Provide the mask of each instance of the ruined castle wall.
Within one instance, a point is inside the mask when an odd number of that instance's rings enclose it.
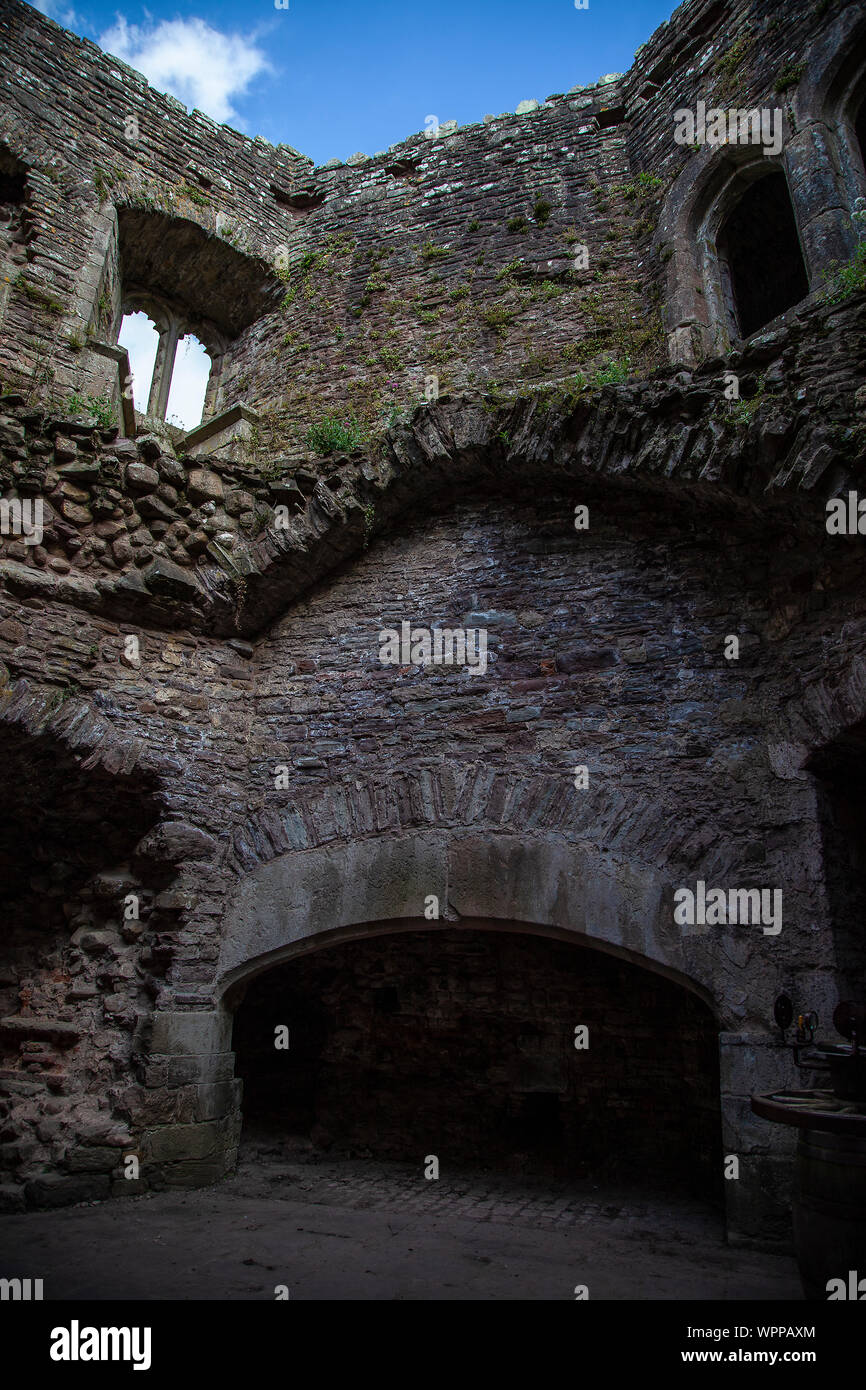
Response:
[[[362,414],[421,397],[417,372],[441,374],[443,389],[480,378],[529,379],[568,375],[583,361],[627,351],[651,359],[659,338],[648,329],[630,207],[621,194],[629,176],[621,125],[598,131],[596,118],[620,107],[615,83],[551,100],[529,116],[507,116],[430,140],[420,135],[369,161],[312,171],[299,155],[242,137],[150,90],[141,76],[15,3],[9,3],[3,36],[9,103],[0,137],[20,157],[50,171],[30,182],[40,226],[25,273],[31,292],[24,315],[10,320],[15,335],[6,350],[6,369],[32,376],[38,351],[65,384],[86,374],[87,361],[69,354],[69,334],[110,336],[112,324],[112,206],[140,208],[183,218],[284,270],[286,307],[247,330],[225,364],[223,397],[308,417],[330,402],[353,405]],[[75,284],[109,309],[94,321],[68,304]],[[590,248],[589,269],[572,271],[576,244]],[[77,97],[83,80],[89,91],[86,108]],[[126,136],[134,117],[138,138]]]
[[[636,179],[663,179],[663,197],[650,211],[652,235],[649,263],[662,297],[664,324],[674,360],[691,360],[676,329],[697,327],[697,357],[727,350],[731,344],[728,326],[715,321],[706,301],[719,274],[714,230],[703,223],[713,203],[728,210],[743,190],[739,174],[750,169],[749,177],[774,166],[785,171],[811,290],[819,289],[833,264],[849,260],[857,242],[850,214],[855,197],[866,193],[866,173],[836,91],[849,67],[852,75],[866,60],[866,25],[861,6],[837,3],[784,7],[771,0],[744,6],[733,0],[702,0],[681,6],[638,52],[633,66],[623,80],[628,157]],[[783,148],[767,156],[758,148],[727,141],[723,146],[679,144],[673,140],[674,112],[685,109],[695,112],[699,101],[708,109],[778,111]],[[755,239],[766,236],[766,228],[754,227]]]
[[[253,255],[264,253],[272,242],[276,207],[271,185],[289,186],[310,164],[294,150],[247,138],[198,112],[188,115],[181,102],[153,91],[140,74],[16,0],[7,0],[0,10],[1,79],[4,91],[0,141],[27,166],[33,233],[13,283],[0,352],[0,377],[35,381],[42,395],[54,380],[59,388],[86,387],[97,366],[68,341],[74,337],[83,346],[88,328],[101,338],[116,330],[117,299],[111,295],[115,202],[195,221],[212,235],[220,212],[222,237],[230,244],[243,238]]]
[[[425,375],[435,375],[442,392],[494,381],[562,379],[604,357],[658,359],[659,336],[646,312],[633,213],[621,190],[630,181],[621,126],[597,132],[592,112],[616,107],[620,97],[611,85],[549,102],[531,115],[505,117],[429,140],[421,136],[356,168],[315,170],[312,183],[325,195],[323,204],[283,228],[289,263],[286,308],[250,328],[231,368],[236,391],[262,409],[275,404],[308,421],[343,403],[364,419],[423,398]],[[580,244],[588,247],[588,267],[573,269]]]
[[[721,1028],[724,1143],[752,1166],[728,1201],[743,1204],[739,1229],[760,1230],[768,1191],[783,1181],[788,1140],[751,1118],[748,1094],[790,1081],[790,1061],[770,1033],[772,999],[782,987],[827,1018],[837,997],[839,958],[862,979],[862,948],[835,943],[809,752],[863,717],[864,645],[857,551],[824,531],[824,498],[862,481],[863,303],[807,306],[736,359],[745,398],[736,412],[722,402],[719,365],[543,399],[446,395],[473,384],[533,385],[627,357],[645,378],[663,346],[651,289],[662,286],[669,331],[701,320],[693,216],[721,158],[672,145],[671,111],[731,85],[754,101],[767,97],[788,52],[818,33],[811,90],[846,9],[835,3],[776,24],[770,7],[691,3],[653,39],[628,77],[548,99],[540,108],[324,170],[184,111],[113,60],[11,0],[0,10],[1,75],[10,92],[0,139],[30,169],[23,220],[8,226],[0,377],[18,374],[23,389],[0,398],[0,479],[13,500],[44,497],[47,529],[39,546],[4,535],[0,563],[0,725],[6,766],[56,768],[51,781],[21,779],[0,846],[0,866],[19,875],[0,972],[3,1202],[41,1204],[133,1190],[119,1175],[118,1155],[131,1144],[144,1157],[143,1186],[217,1178],[233,1163],[240,1118],[230,1039],[232,991],[276,956],[321,934],[420,916],[433,871],[447,865],[450,912],[576,932],[698,991]],[[107,390],[116,365],[88,346],[87,330],[110,343],[122,301],[122,242],[139,229],[127,256],[141,268],[163,233],[168,272],[196,265],[193,311],[205,313],[208,278],[225,269],[238,327],[220,379],[224,405],[244,397],[264,415],[245,460],[177,458],[164,438],[127,439],[57,408],[50,392]],[[684,933],[672,922],[673,888],[697,881],[784,888],[783,932]],[[336,409],[375,415],[407,403],[428,373],[440,377],[440,403],[417,408],[369,452],[261,466],[298,441],[313,416]],[[381,665],[378,632],[403,622],[489,630],[488,672]],[[63,846],[54,795],[76,801],[76,843]],[[590,530],[574,531],[573,507],[590,505]],[[740,661],[723,659],[726,633],[741,638]],[[287,531],[273,524],[279,503],[293,514]],[[574,269],[575,246],[586,243],[589,268]],[[575,766],[589,767],[589,788],[574,787]]]
[[[378,414],[419,396],[424,376],[433,373],[446,391],[490,380],[502,383],[562,380],[613,359],[645,372],[660,361],[659,308],[670,334],[685,320],[709,326],[704,287],[691,254],[683,261],[684,215],[723,186],[733,167],[726,151],[674,142],[674,111],[712,105],[777,109],[786,146],[784,161],[814,287],[834,259],[847,259],[854,247],[849,208],[854,194],[838,174],[844,151],[830,112],[811,100],[805,89],[824,78],[840,49],[866,42],[853,16],[837,5],[780,17],[777,4],[684,4],[638,53],[633,68],[618,81],[549,97],[536,111],[450,132],[431,142],[418,136],[355,169],[314,170],[309,183],[325,201],[290,227],[286,243],[291,269],[283,312],[254,326],[237,359],[237,380],[259,406],[284,405],[290,418],[313,419],[323,400]],[[588,270],[575,270],[571,252],[578,243],[589,247]],[[727,347],[717,329],[703,341]],[[275,443],[285,418],[275,418]],[[533,215],[540,197],[544,221]],[[521,216],[528,225],[508,231]]]
[[[797,57],[817,34],[812,62],[818,71],[844,22],[837,7],[780,18],[776,6],[689,3],[643,47],[633,68],[621,79],[552,96],[529,112],[411,138],[383,153],[315,170],[294,151],[243,137],[151,90],[139,74],[10,0],[4,8],[3,77],[10,96],[0,137],[29,167],[35,233],[10,298],[5,370],[32,385],[105,385],[112,373],[104,358],[70,349],[70,338],[109,337],[117,327],[113,209],[129,207],[183,218],[280,272],[282,308],[268,308],[241,332],[222,363],[221,401],[245,400],[265,413],[260,442],[271,454],[302,437],[305,426],[329,409],[373,420],[422,397],[425,376],[435,375],[444,391],[483,381],[531,383],[590,375],[612,359],[645,373],[664,358],[661,307],[669,330],[707,317],[690,269],[675,252],[682,233],[675,216],[659,216],[670,201],[676,209],[710,165],[719,177],[719,151],[675,144],[672,113],[697,103],[778,105],[785,113],[786,141],[797,132]],[[805,224],[825,215],[805,249],[815,278],[838,249],[844,197],[821,183],[817,149],[791,154],[789,175]],[[576,269],[579,246],[587,246],[590,264]],[[164,237],[164,255],[173,256],[171,234]]]

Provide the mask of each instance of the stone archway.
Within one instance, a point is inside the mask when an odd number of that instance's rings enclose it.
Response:
[[[735,146],[707,150],[677,179],[662,210],[656,243],[670,247],[665,315],[669,328],[669,350],[673,360],[692,362],[713,352],[728,351],[736,340],[746,338],[772,318],[806,297],[820,282],[827,259],[823,243],[819,252],[812,250],[807,234],[802,192],[793,186],[787,146],[779,160],[767,158],[759,147]],[[786,271],[780,278],[767,312],[755,314],[751,304],[744,305],[743,289],[748,285],[748,297],[762,296],[768,267],[772,278],[780,249],[784,256]]]
[[[799,243],[794,213],[784,174],[778,170],[769,172],[749,185],[720,228],[718,243],[724,293],[730,291],[729,314],[738,337],[747,338],[807,296],[809,288],[807,273]],[[762,228],[759,244],[755,245],[754,229],[757,224]]]
[[[243,1124],[249,1143],[353,1152],[411,1162],[432,1151],[443,1166],[472,1165],[534,1177],[623,1178],[639,1187],[684,1191],[715,1204],[722,1195],[717,1025],[713,1012],[693,991],[618,954],[583,946],[575,933],[498,920],[414,921],[365,925],[305,944],[281,964],[247,978],[231,993],[243,995],[235,1010],[232,1046],[243,1087]]]
[[[785,174],[811,294],[822,289],[826,273],[852,256],[857,240],[850,214],[854,199],[866,191],[864,164],[858,133],[866,92],[866,21],[858,6],[846,6],[830,21],[805,52],[797,82],[789,94],[773,96],[772,107],[784,115],[784,142],[778,161],[765,156],[760,148],[732,143],[719,148],[706,144],[687,161],[666,194],[653,241],[666,262],[664,316],[670,361],[691,365],[732,347],[729,317],[715,244],[717,232],[747,183],[775,167]]]
[[[700,990],[699,982],[691,980],[679,943],[663,924],[663,881],[612,855],[547,840],[512,836],[425,833],[407,834],[281,855],[259,866],[242,881],[227,918],[218,970],[217,996],[224,1000],[238,981],[291,957],[300,946],[376,922],[425,920],[425,903],[431,895],[437,897],[440,919],[493,918],[590,936],[600,947],[621,952]]]
[[[741,1179],[725,1184],[729,1240],[772,1239],[784,1221],[784,1197],[770,1197],[774,1187],[784,1193],[785,1150],[768,1151],[765,1134],[757,1133],[747,1110],[750,1093],[783,1084],[785,1060],[766,1031],[732,1032],[723,979],[714,980],[699,942],[672,925],[669,887],[659,871],[592,848],[538,837],[432,832],[389,836],[282,854],[250,871],[240,882],[225,919],[211,1011],[156,1013],[138,1041],[148,1074],[187,1094],[177,1122],[143,1130],[142,1151],[161,1182],[183,1185],[213,1180],[234,1167],[240,1131],[242,1098],[232,1050],[233,1013],[247,984],[257,976],[311,951],[375,934],[429,928],[424,906],[436,896],[444,924],[481,920],[592,947],[655,972],[699,996],[718,1018],[721,1118],[724,1150],[740,1156]]]

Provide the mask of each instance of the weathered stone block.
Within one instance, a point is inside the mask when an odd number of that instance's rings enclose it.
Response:
[[[142,517],[152,521],[170,523],[177,519],[177,513],[165,501],[155,494],[148,494],[138,499],[138,509]],[[157,534],[156,529],[153,534]]]
[[[120,1165],[121,1155],[118,1149],[105,1146],[86,1146],[72,1149],[67,1152],[65,1163],[68,1171],[72,1173],[103,1173],[112,1171]]]
[[[187,495],[192,502],[197,505],[211,501],[216,502],[222,501],[224,494],[223,484],[219,475],[211,471],[203,469],[191,469],[187,484]]]
[[[228,1171],[225,1154],[221,1152],[210,1157],[196,1160],[179,1161],[163,1164],[155,1164],[147,1169],[150,1187],[154,1190],[169,1188],[194,1188],[209,1185],[220,1181]]]
[[[181,1162],[213,1158],[215,1151],[221,1151],[221,1131],[215,1122],[194,1124],[178,1124],[144,1132],[141,1143],[144,1160],[159,1163]]]
[[[228,1053],[222,1053],[202,1056],[175,1057],[167,1062],[167,1084],[171,1086],[181,1086],[191,1084],[214,1083],[233,1079],[234,1073],[235,1055]]]
[[[134,853],[135,865],[143,870],[156,867],[162,868],[188,861],[196,861],[212,858],[217,848],[216,841],[205,832],[184,822],[173,821],[164,823],[148,833],[139,843]]]
[[[53,1019],[29,1015],[12,1015],[0,1019],[0,1032],[10,1038],[44,1040],[67,1046],[75,1045],[81,1035],[81,1030],[78,1025],[69,1021]]]
[[[51,1174],[29,1180],[25,1185],[25,1196],[29,1205],[40,1208],[57,1208],[81,1202],[101,1199],[109,1195],[110,1183],[108,1176],[103,1174],[83,1174],[72,1176]]]
[[[165,449],[165,441],[155,434],[141,434],[136,438],[135,446],[139,455],[149,462],[159,459]]]
[[[197,1121],[206,1121],[219,1119],[232,1114],[240,1105],[243,1091],[243,1083],[240,1079],[236,1080],[200,1085],[195,1088],[195,1094],[192,1100],[192,1118]]]
[[[149,1050],[152,1054],[178,1057],[183,1056],[209,1056],[226,1051],[231,1033],[231,1017],[225,1012],[174,1012],[170,1013],[157,1013],[143,1024],[143,1036],[148,1039]]]
[[[160,479],[159,474],[154,468],[139,462],[128,463],[126,471],[126,482],[129,489],[136,492],[147,493],[153,492],[159,484]]]
[[[76,443],[64,435],[59,434],[55,437],[54,446],[54,453],[55,463],[62,464],[72,461],[77,457],[78,449]]]
[[[183,601],[194,601],[203,599],[203,593],[193,574],[163,556],[157,556],[144,573],[144,580],[147,587],[152,593],[172,599]]]

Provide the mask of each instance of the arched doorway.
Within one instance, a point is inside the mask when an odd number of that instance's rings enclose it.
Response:
[[[785,174],[778,169],[750,184],[724,222],[718,240],[724,293],[737,336],[747,338],[806,297],[809,291],[808,278]]]
[[[320,948],[272,967],[251,980],[235,1013],[232,1047],[244,1086],[244,1133],[286,1144],[307,1140],[322,1153],[420,1162],[431,1153],[444,1165],[465,1164],[520,1174],[619,1179],[672,1187],[709,1199],[721,1198],[721,1134],[717,1022],[702,999],[667,977],[596,949],[533,933],[517,924],[477,923],[396,931],[372,925],[366,935]]]
[[[251,834],[244,842],[244,869],[223,922],[213,1010],[159,1009],[139,1032],[138,1049],[148,1066],[167,1076],[165,1096],[179,1085],[195,1087],[194,1101],[185,1101],[186,1123],[144,1120],[140,1133],[144,1153],[171,1154],[160,1177],[172,1186],[201,1183],[203,1154],[209,1177],[233,1171],[244,1116],[243,1081],[252,1071],[242,1060],[239,1075],[232,1040],[235,1019],[256,979],[315,952],[326,956],[336,945],[391,933],[436,933],[481,929],[554,939],[574,950],[574,961],[601,951],[666,980],[705,1004],[719,1058],[719,1107],[725,1154],[739,1158],[739,1181],[724,1182],[728,1239],[774,1238],[781,1204],[769,1198],[773,1167],[788,1162],[785,1153],[755,1147],[753,1131],[741,1122],[745,1103],[761,1081],[765,1090],[784,1082],[788,1060],[764,1025],[761,999],[754,1000],[754,1014],[728,1011],[726,975],[715,972],[720,955],[672,926],[671,893],[657,867],[612,856],[586,844],[577,845],[524,833],[520,838],[481,827],[470,833],[463,829],[408,830],[269,855],[273,840]],[[423,910],[432,893],[447,910],[447,919],[429,921]],[[629,1037],[640,1039],[642,1025],[632,1009]],[[580,1018],[569,1018],[571,1045]],[[291,1052],[292,1019],[278,1019],[289,1031]],[[653,1038],[646,1045],[647,1055],[658,1048]],[[655,1101],[658,1095],[646,1086],[644,1096]],[[394,995],[381,995],[385,1011]],[[543,1017],[544,1001],[532,1006]],[[307,833],[295,822],[293,835]],[[528,1104],[551,1107],[550,1100]]]

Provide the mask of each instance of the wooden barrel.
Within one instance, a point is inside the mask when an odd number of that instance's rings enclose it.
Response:
[[[802,1129],[798,1141],[794,1210],[794,1233],[800,1275],[806,1298],[826,1301],[828,1280],[843,1279],[847,1289],[850,1271],[856,1271],[858,1279],[866,1278],[866,1137]]]

